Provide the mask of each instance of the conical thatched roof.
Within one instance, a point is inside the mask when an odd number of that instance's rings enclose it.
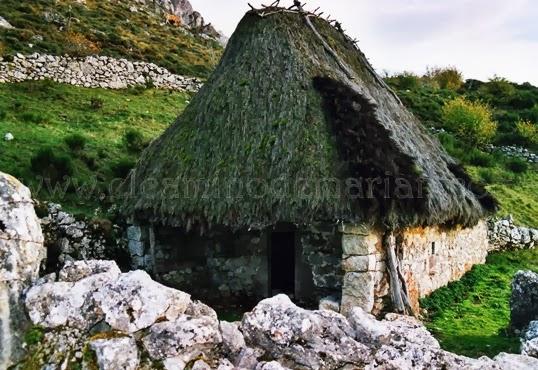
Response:
[[[126,212],[139,218],[175,225],[227,225],[233,227],[260,227],[282,221],[304,224],[313,221],[374,221],[395,227],[415,225],[450,224],[472,225],[495,208],[495,201],[474,183],[429,134],[374,72],[364,56],[344,34],[324,20],[298,12],[275,9],[247,13],[230,40],[219,66],[177,121],[145,151],[129,181],[128,199],[124,202]]]

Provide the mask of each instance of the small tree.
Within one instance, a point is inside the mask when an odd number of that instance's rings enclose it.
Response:
[[[438,85],[440,89],[458,90],[464,84],[463,75],[457,68],[453,67],[447,67],[443,68],[439,67],[435,67],[433,68],[428,68],[426,75],[424,77],[428,79]]]
[[[493,120],[491,110],[488,105],[478,102],[471,102],[462,97],[458,97],[444,104],[442,111],[442,119],[447,129],[454,133],[457,137],[471,145],[482,146],[491,142],[496,133],[497,127],[497,123]]]
[[[516,128],[519,135],[524,138],[526,142],[530,145],[534,146],[538,146],[538,125],[534,124],[527,120],[521,120],[516,124]]]

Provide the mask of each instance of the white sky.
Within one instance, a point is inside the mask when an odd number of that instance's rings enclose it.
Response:
[[[360,40],[359,46],[368,57],[377,71],[401,72],[405,70],[423,74],[427,66],[455,66],[462,70],[466,78],[486,80],[496,75],[521,83],[528,81],[538,86],[538,1],[534,0],[330,0],[312,0],[307,2],[307,8],[312,10],[318,7],[341,22],[349,35]],[[230,36],[248,8],[247,0],[191,0],[193,7],[202,13],[205,19]],[[270,4],[272,0],[249,0],[255,7],[261,3]],[[283,0],[280,4],[291,5],[292,0]]]

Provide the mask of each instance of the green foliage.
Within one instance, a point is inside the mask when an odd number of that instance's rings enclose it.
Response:
[[[94,97],[92,97],[90,101],[90,105],[91,109],[95,110],[99,110],[103,108],[104,103],[103,99]]]
[[[447,67],[443,68],[439,67],[435,67],[433,68],[429,68],[424,78],[433,82],[441,89],[456,90],[460,89],[464,83],[463,78],[463,74],[455,67]]]
[[[39,344],[43,340],[44,336],[44,330],[42,327],[36,326],[32,326],[25,334],[24,338],[24,342],[29,346]]]
[[[476,166],[483,167],[491,167],[495,165],[495,160],[493,156],[488,153],[486,153],[476,149],[475,149],[471,151],[469,158],[469,164]]]
[[[459,97],[445,104],[442,110],[442,120],[447,128],[462,140],[469,144],[482,146],[488,143],[492,140],[496,133],[497,125],[493,120],[490,108],[486,105],[479,102],[471,102],[462,97]]]
[[[521,251],[491,254],[485,265],[477,265],[460,280],[449,284],[447,287],[441,288],[428,297],[421,300],[421,307],[425,309],[428,321],[427,326],[436,336],[444,349],[468,356],[477,357],[484,355],[493,356],[500,352],[519,353],[519,338],[512,336],[508,330],[510,315],[509,300],[511,292],[511,281],[515,273],[520,269],[538,271],[538,250]]]
[[[67,146],[74,152],[78,152],[84,149],[86,145],[87,141],[87,139],[84,135],[76,133],[71,135],[67,136],[64,140]]]
[[[62,179],[66,176],[72,175],[73,171],[73,164],[71,159],[67,155],[57,154],[50,146],[39,150],[31,160],[31,167],[34,173],[40,175],[44,178],[49,179],[53,182],[56,182]]]
[[[129,159],[122,159],[112,164],[111,169],[113,173],[114,177],[123,179],[126,178],[129,173],[134,167],[136,163],[133,161]]]
[[[519,174],[526,172],[529,168],[529,167],[528,163],[524,160],[519,158],[512,158],[505,163],[506,168],[510,171],[514,173]]]
[[[532,122],[525,120],[521,120],[516,123],[516,129],[518,134],[523,138],[524,138],[528,145],[533,147],[538,146],[538,125],[532,123]]]
[[[417,75],[411,72],[405,72],[387,78],[388,82],[399,89],[404,90],[415,90],[421,86],[421,78]]]
[[[126,147],[130,152],[136,153],[140,152],[147,146],[147,142],[142,134],[139,130],[130,128],[124,133],[123,140]]]

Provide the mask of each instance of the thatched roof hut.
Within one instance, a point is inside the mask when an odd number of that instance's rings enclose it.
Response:
[[[220,63],[210,78],[176,122],[144,152],[129,180],[128,197],[123,210],[139,219],[171,225],[225,225],[234,228],[267,226],[282,221],[299,224],[315,221],[375,222],[392,228],[447,224],[472,225],[496,208],[494,199],[477,185],[428,133],[375,72],[359,49],[339,28],[320,18],[300,11],[269,8],[247,12],[231,38]]]

